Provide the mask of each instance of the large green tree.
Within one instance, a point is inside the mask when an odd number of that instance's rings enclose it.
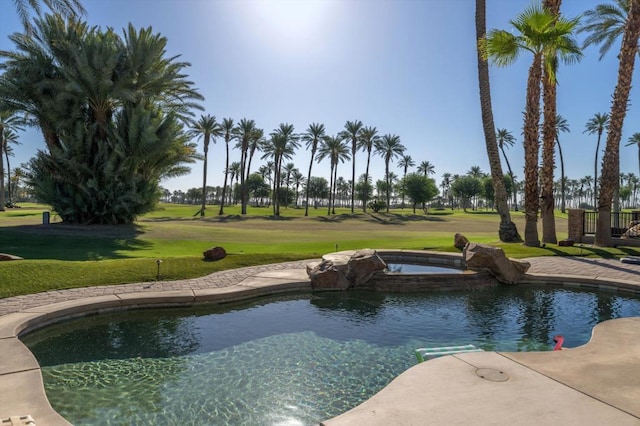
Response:
[[[420,204],[424,205],[439,193],[434,180],[426,177],[418,173],[411,173],[404,176],[402,182],[402,195],[408,197],[412,204],[414,215],[416,212],[416,206]]]
[[[5,60],[0,66],[4,72],[0,84],[0,102],[9,110],[28,114],[31,124],[41,129],[48,150],[40,150],[30,163],[29,180],[37,199],[52,206],[65,222],[85,224],[98,223],[108,224],[129,223],[155,206],[160,194],[159,183],[161,179],[188,173],[185,163],[193,162],[197,155],[194,144],[190,143],[184,124],[202,97],[183,73],[189,64],[166,56],[166,39],[148,28],[137,30],[131,24],[120,38],[112,29],[103,30],[72,19],[66,21],[58,15],[49,15],[35,21],[33,35],[15,33],[10,38],[15,45],[15,51],[0,53]]]
[[[570,62],[575,60],[575,42],[571,36],[578,23],[578,19],[568,19],[556,16],[535,3],[510,23],[516,31],[492,30],[481,43],[484,57],[489,58],[498,66],[506,66],[512,64],[523,51],[530,52],[533,56],[532,64],[529,69],[526,93],[524,127],[525,175],[525,246],[540,246],[537,226],[540,203],[539,196],[539,133],[541,86],[544,68],[549,75],[554,75],[555,65],[554,57]]]

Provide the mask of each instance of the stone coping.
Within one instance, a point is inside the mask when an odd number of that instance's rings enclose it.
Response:
[[[428,418],[435,424],[495,423],[539,424],[548,421],[567,424],[640,424],[640,375],[640,318],[624,318],[599,324],[594,330],[593,338],[584,346],[559,352],[500,353],[493,352],[455,355],[429,361],[410,368],[368,401],[344,414],[322,423],[329,426],[342,425],[417,424]],[[76,299],[26,308],[0,317],[0,420],[29,415],[40,425],[69,425],[50,405],[45,393],[39,366],[35,358],[19,339],[21,335],[60,320],[104,312],[150,307],[189,306],[204,303],[224,303],[280,293],[311,291],[305,269],[279,270],[260,268],[237,284],[224,287],[155,291],[125,292]],[[523,282],[533,284],[561,285],[594,289],[625,291],[640,295],[640,282],[597,277],[527,274]],[[478,369],[506,371],[510,378],[501,390],[477,375]],[[410,257],[417,253],[453,262],[462,258],[460,254],[399,250],[380,251],[385,253]],[[467,372],[474,371],[475,377]]]

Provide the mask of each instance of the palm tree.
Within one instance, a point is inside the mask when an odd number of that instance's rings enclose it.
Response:
[[[403,168],[403,182],[406,177],[407,173],[409,167],[413,167],[415,166],[415,162],[413,160],[410,155],[406,154],[403,153],[400,158],[398,165],[399,168]],[[402,208],[404,208],[405,200],[405,194],[403,190],[402,195]]]
[[[593,205],[595,210],[598,203],[598,156],[601,138],[604,130],[608,129],[610,117],[608,113],[596,113],[586,124],[584,133],[591,134],[597,134],[597,142],[595,154],[594,169],[595,182],[593,194]]]
[[[231,198],[235,205],[236,198],[235,197],[234,185],[233,183],[235,178],[237,186],[237,184],[241,174],[241,166],[240,162],[232,162],[229,168],[228,172],[230,176],[231,190]]]
[[[396,135],[386,134],[379,140],[378,140],[375,146],[375,153],[384,158],[385,164],[386,194],[386,211],[388,214],[390,206],[391,179],[389,168],[389,164],[393,159],[402,155],[406,150],[405,146],[401,144],[400,137]]]
[[[72,17],[76,18],[87,13],[79,0],[43,0],[44,5],[53,12],[60,14],[65,17]],[[31,19],[30,8],[38,15],[41,15],[41,5],[39,0],[13,0],[14,5],[17,13],[26,32],[30,34],[33,30],[31,23]]]
[[[11,156],[13,156],[13,148],[9,144],[20,144],[17,135],[13,130],[9,128],[5,128],[3,137],[0,140],[0,156],[4,150],[5,157],[7,166],[7,182],[8,204],[9,206],[13,206],[12,190],[11,181],[11,170],[9,158]]]
[[[292,178],[292,182],[295,188],[295,206],[297,209],[298,205],[299,193],[299,189],[301,185],[304,185],[305,181],[304,175],[297,169],[293,170],[291,178]]]
[[[326,158],[330,158],[330,188],[328,212],[327,214],[335,214],[335,199],[337,184],[337,167],[339,162],[343,162],[350,159],[348,147],[344,141],[342,136],[340,133],[335,136],[327,136],[323,139],[321,144],[318,149],[317,161],[319,162]]]
[[[203,139],[203,175],[202,198],[202,204],[199,213],[201,218],[205,216],[207,193],[207,175],[208,155],[209,145],[212,140],[215,144],[216,138],[223,135],[223,130],[219,123],[216,122],[216,117],[211,115],[202,115],[198,121],[194,122],[190,132],[191,136]]]
[[[558,149],[559,156],[561,168],[561,178],[560,182],[561,202],[561,212],[565,213],[566,208],[565,203],[566,194],[565,194],[567,178],[566,178],[564,170],[564,166],[563,155],[561,145],[559,139],[559,132],[569,132],[569,127],[566,119],[557,113],[555,123],[556,129],[555,136]]]
[[[281,176],[282,164],[283,159],[291,159],[295,151],[299,146],[298,137],[294,132],[294,125],[286,123],[282,123],[270,134],[270,138],[263,146],[263,154],[262,159],[269,158],[273,158],[274,164],[273,199],[274,216],[279,216],[280,212],[280,201],[279,199],[280,187],[282,180]]]
[[[512,170],[508,159],[505,152],[505,146],[510,147],[514,145],[516,140],[512,133],[506,129],[502,128],[496,129],[496,139],[499,149],[502,153],[506,163],[508,170],[510,176],[513,184],[515,185],[515,177]],[[513,199],[514,207],[516,211],[518,210],[516,193],[517,192],[513,191]]]
[[[251,166],[252,160],[257,149],[259,151],[266,141],[264,137],[264,130],[257,128],[252,132],[249,142],[247,167],[246,169],[245,180],[247,180],[251,173]]]
[[[638,154],[639,172],[640,170],[640,133],[635,133],[630,137],[629,137],[626,145],[625,146],[637,145],[638,149]]]
[[[5,198],[4,169],[4,163],[2,155],[8,143],[5,138],[8,136],[12,138],[15,130],[22,130],[22,121],[17,116],[9,114],[9,111],[0,111],[0,211],[5,211],[5,205],[6,203]],[[7,159],[7,165],[8,163],[8,157]]]
[[[434,165],[433,165],[428,161],[422,161],[418,167],[416,172],[423,174],[426,178],[430,174],[435,174],[435,170]]]
[[[622,134],[622,129],[627,109],[636,55],[638,51],[638,40],[640,36],[640,0],[617,0],[615,5],[599,5],[595,9],[585,13],[586,19],[585,25],[580,29],[591,33],[585,40],[585,47],[594,44],[602,44],[600,50],[601,59],[614,42],[622,35],[622,43],[618,57],[619,63],[617,83],[614,91],[606,144],[602,165],[601,186],[600,196],[598,200],[598,220],[596,228],[595,244],[601,246],[611,246],[611,204],[618,185],[619,163],[619,146]]]
[[[349,139],[351,143],[352,177],[351,182],[351,213],[354,213],[355,197],[355,164],[356,152],[358,148],[358,142],[361,136],[363,125],[360,120],[355,120],[353,122],[348,120],[345,124],[345,129],[341,133],[341,137],[344,139]]]
[[[311,150],[311,156],[308,170],[307,181],[309,183],[311,179],[312,167],[319,142],[326,136],[324,124],[312,123],[302,135],[300,139],[305,142],[306,148]],[[309,190],[309,185],[306,186],[305,193],[305,216],[308,216]]]
[[[499,235],[500,240],[506,242],[520,242],[521,238],[514,222],[512,222],[507,202],[507,194],[503,179],[503,174],[498,151],[491,103],[489,73],[487,59],[482,52],[481,42],[486,36],[486,7],[485,0],[476,0],[476,10],[475,17],[478,75],[481,110],[485,143],[491,172],[495,203],[500,216]]]
[[[574,63],[580,60],[582,56],[580,48],[572,38],[566,37],[562,43],[555,47],[551,47],[545,54],[545,61],[551,64],[544,68],[543,84],[544,118],[542,132],[543,147],[542,152],[542,166],[540,175],[541,197],[541,213],[543,224],[543,242],[557,244],[554,209],[555,204],[553,191],[555,160],[554,155],[555,151],[556,129],[555,121],[557,116],[556,97],[556,77],[558,65],[558,54],[564,63]],[[543,6],[556,20],[560,15],[560,6],[561,0],[544,0]]]
[[[486,38],[479,43],[483,51],[483,57],[490,58],[497,66],[506,66],[512,64],[523,50],[534,54],[528,77],[524,126],[525,172],[525,246],[540,246],[537,227],[537,217],[539,206],[538,159],[539,155],[538,124],[540,120],[540,88],[543,66],[552,77],[554,73],[554,58],[557,53],[562,61],[569,62],[576,60],[575,52],[579,50],[571,35],[578,22],[577,18],[569,20],[556,16],[539,6],[534,4],[511,22],[518,34],[503,30],[492,30]]]
[[[364,185],[369,186],[371,178],[370,180],[369,170],[371,154],[373,148],[376,142],[379,138],[376,127],[369,127],[367,126],[362,129],[358,144],[359,149],[367,152],[367,161],[364,181]],[[363,192],[364,196],[362,201],[363,203],[362,207],[364,212],[366,212],[368,200],[367,197],[369,193],[368,187]]]
[[[221,124],[222,135],[225,141],[225,146],[226,152],[224,174],[224,180],[220,205],[219,215],[224,215],[224,210],[225,199],[227,192],[227,180],[229,173],[229,143],[234,137],[234,122],[232,118],[224,118]]]
[[[237,141],[236,148],[240,149],[240,186],[241,208],[241,214],[247,214],[247,204],[248,200],[246,187],[245,183],[247,166],[251,141],[257,128],[254,120],[243,118],[235,129],[235,133],[234,135]]]

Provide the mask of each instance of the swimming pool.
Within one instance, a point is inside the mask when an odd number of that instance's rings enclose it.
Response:
[[[22,338],[40,362],[49,400],[55,409],[74,424],[312,424],[341,413],[369,398],[415,362],[413,351],[418,347],[472,343],[486,350],[548,350],[555,334],[563,334],[569,347],[586,343],[595,324],[607,319],[640,315],[640,300],[632,296],[554,288],[502,286],[474,291],[420,294],[400,294],[369,292],[320,293],[261,299],[248,303],[187,309],[149,310],[93,316],[57,324]]]

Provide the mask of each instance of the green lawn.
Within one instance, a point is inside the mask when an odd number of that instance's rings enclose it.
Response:
[[[532,248],[517,244],[502,244],[497,239],[498,214],[486,211],[434,210],[427,215],[413,213],[411,209],[398,209],[388,213],[354,212],[346,208],[336,209],[336,215],[327,215],[326,209],[310,209],[308,218],[301,208],[281,208],[281,217],[273,217],[269,208],[249,208],[247,216],[241,216],[239,206],[225,207],[225,215],[217,216],[219,206],[209,206],[206,217],[193,216],[199,206],[163,204],[156,210],[142,217],[132,226],[74,226],[62,224],[54,214],[49,225],[42,225],[42,213],[47,206],[23,204],[21,208],[0,212],[0,253],[8,253],[24,257],[25,261],[0,263],[0,297],[64,288],[149,281],[156,278],[156,259],[162,259],[162,279],[180,279],[197,277],[228,268],[319,257],[332,251],[367,248],[420,249],[454,252],[453,239],[455,233],[460,232],[472,241],[501,246],[510,257],[524,257],[546,255],[617,256],[637,254],[633,249],[601,249],[590,247],[559,247],[551,244],[544,248]],[[202,251],[214,246],[223,246],[229,256],[220,262],[203,262]],[[566,238],[566,215],[558,214],[556,221],[559,238]],[[524,218],[521,212],[513,212],[513,219],[522,234],[524,228]]]

